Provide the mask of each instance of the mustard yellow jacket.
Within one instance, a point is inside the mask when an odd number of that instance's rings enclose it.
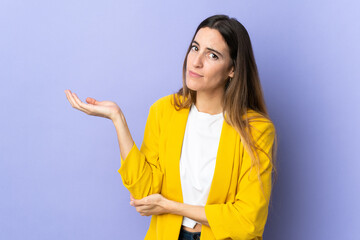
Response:
[[[264,229],[268,213],[268,201],[271,190],[271,161],[259,150],[261,164],[260,175],[263,185],[263,192],[255,168],[250,171],[251,160],[241,141],[240,136],[235,129],[224,121],[217,154],[215,170],[209,194],[205,208],[205,213],[210,227],[202,225],[201,240],[222,239],[261,239]],[[134,144],[125,160],[121,158],[121,166],[119,170],[124,185],[135,198],[139,199],[158,192],[172,201],[183,202],[179,165],[183,139],[187,120],[189,112],[189,108],[178,111],[173,106],[172,94],[158,100],[151,106],[145,128],[143,141],[140,149]],[[171,214],[153,215],[145,239],[158,240],[177,240],[180,232],[183,216]],[[275,134],[275,128],[269,120],[252,124],[257,131],[252,131],[257,143],[270,156]],[[247,115],[261,115],[250,109]]]

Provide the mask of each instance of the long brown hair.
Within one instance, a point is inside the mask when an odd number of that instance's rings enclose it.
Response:
[[[258,151],[264,152],[271,161],[273,174],[275,180],[277,175],[275,164],[277,144],[277,138],[275,133],[275,138],[271,153],[272,157],[265,153],[256,143],[251,134],[251,123],[256,121],[259,122],[271,122],[265,103],[262,89],[249,35],[244,26],[234,18],[230,18],[225,15],[214,15],[202,21],[196,30],[186,54],[183,66],[183,86],[178,92],[173,94],[174,104],[176,110],[180,110],[184,108],[189,108],[191,104],[196,103],[196,91],[189,89],[186,85],[186,73],[187,57],[191,49],[192,43],[198,31],[202,28],[207,27],[218,30],[229,47],[231,57],[234,68],[234,74],[233,78],[228,80],[225,86],[222,102],[224,116],[227,123],[235,128],[240,135],[242,143],[252,159],[251,168],[255,166],[258,172],[258,178],[261,183],[260,176],[260,161]],[[246,113],[249,109],[258,113],[257,115],[247,117]],[[182,95],[182,100],[178,97]]]

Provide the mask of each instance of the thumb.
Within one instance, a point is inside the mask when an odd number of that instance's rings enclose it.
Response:
[[[97,102],[94,98],[89,97],[85,99],[87,100],[86,101],[87,103],[95,105],[98,104],[98,100]]]

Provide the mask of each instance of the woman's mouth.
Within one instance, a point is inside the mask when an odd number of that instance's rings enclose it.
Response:
[[[191,77],[195,77],[198,78],[203,77],[203,76],[189,70],[189,74]]]

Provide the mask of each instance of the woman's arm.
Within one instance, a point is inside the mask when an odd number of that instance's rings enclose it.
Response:
[[[167,200],[169,201],[167,204],[166,208],[168,209],[168,213],[187,217],[201,223],[203,225],[209,226],[205,213],[205,207],[203,206],[198,206],[177,202],[171,200]]]
[[[154,194],[141,199],[135,199],[130,194],[130,201],[131,199],[130,205],[134,206],[139,213],[143,216],[157,215],[166,214],[173,214],[187,217],[196,221],[204,225],[209,226],[205,213],[205,208],[202,206],[198,206],[186,204],[170,200],[164,197],[160,194]]]
[[[112,121],[115,127],[117,134],[118,142],[120,150],[121,158],[125,160],[134,144],[134,142],[131,135],[125,118],[123,114],[121,113],[117,113],[112,119]]]
[[[160,191],[162,183],[163,174],[158,160],[159,152],[158,146],[159,132],[158,112],[155,108],[154,103],[151,108],[145,129],[144,138],[141,151],[138,149],[132,138],[124,116],[121,110],[115,102],[107,101],[98,101],[92,98],[87,98],[86,100],[87,104],[80,100],[75,93],[73,93],[69,90],[65,90],[67,98],[73,107],[89,115],[103,117],[112,120],[116,129],[119,144],[121,161],[121,166],[118,171],[121,175],[124,186],[135,196],[138,198],[142,198]]]
[[[163,171],[159,157],[159,142],[160,134],[159,105],[157,101],[150,108],[145,127],[143,140],[140,150],[135,143],[131,145],[132,144],[125,145],[125,151],[129,151],[126,156],[121,156],[121,166],[118,171],[121,175],[124,186],[126,187],[133,196],[139,199],[143,198],[152,194],[159,193],[161,190],[163,179]],[[121,118],[115,121],[115,126],[120,134],[119,140],[121,145],[122,132],[126,137],[127,127],[123,129],[123,125],[118,125],[116,121],[122,122]]]

